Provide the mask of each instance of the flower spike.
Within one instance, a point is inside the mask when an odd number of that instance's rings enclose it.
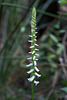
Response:
[[[35,42],[37,41],[36,36],[37,38],[36,34],[39,32],[36,32],[36,28],[37,30],[36,25],[36,9],[34,7],[32,11],[32,15],[31,28],[31,35],[28,36],[32,39],[27,41],[31,43],[30,50],[31,48],[31,52],[29,52],[31,55],[32,56],[26,59],[31,60],[31,63],[28,65],[26,66],[32,68],[26,73],[31,74],[31,77],[29,78],[28,79],[29,82],[33,82],[35,85],[39,84],[39,81],[36,81],[36,77],[42,77],[40,76],[42,75],[38,74],[39,70],[37,67],[37,59],[38,61],[37,56],[38,56],[40,55],[35,52],[40,50],[36,48],[36,47],[40,46]]]

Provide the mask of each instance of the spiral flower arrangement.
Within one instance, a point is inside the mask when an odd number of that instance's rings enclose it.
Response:
[[[32,39],[27,41],[31,43],[30,50],[31,48],[31,52],[29,52],[31,55],[32,56],[26,59],[31,60],[31,61],[32,62],[25,67],[30,67],[31,69],[26,73],[30,74],[30,78],[28,78],[29,83],[30,82],[34,82],[32,83],[36,85],[39,84],[39,81],[36,81],[36,77],[42,77],[40,76],[42,75],[38,74],[39,70],[37,67],[37,59],[38,61],[37,56],[38,56],[40,55],[35,52],[40,50],[35,47],[38,47],[38,44],[36,44],[37,39],[36,38],[36,33],[37,35],[36,28],[37,30],[36,25],[36,10],[37,9],[33,8],[32,13],[31,27],[31,35],[28,36]]]

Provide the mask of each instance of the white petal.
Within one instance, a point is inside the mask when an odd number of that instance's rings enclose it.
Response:
[[[35,67],[37,65],[35,60],[34,63]]]
[[[26,67],[29,67],[33,65],[31,62],[30,64],[26,65]]]
[[[36,34],[32,35],[35,36],[35,35]]]
[[[31,32],[36,31],[33,29],[31,29]]]
[[[38,60],[37,58],[36,60]]]
[[[32,40],[28,40],[28,42],[34,42]]]
[[[35,44],[35,46],[40,46],[37,44]]]
[[[38,77],[41,77],[41,75],[36,72],[35,71],[35,75]]]
[[[36,52],[34,51],[31,53],[34,54]]]
[[[28,58],[26,59],[28,60],[33,59],[30,57]]]
[[[34,49],[37,51],[39,51],[39,49]]]
[[[34,46],[29,47],[32,48],[34,48]]]
[[[39,56],[39,54],[34,54],[37,56]]]
[[[35,60],[35,56],[34,55],[33,60]]]
[[[37,34],[39,32],[34,32]]]
[[[37,41],[37,39],[33,39],[36,41]]]
[[[35,38],[37,37],[36,35]]]
[[[35,85],[39,84],[39,81],[34,81]]]
[[[32,35],[29,35],[29,37],[32,37]]]
[[[28,81],[31,82],[34,80],[35,76],[30,77],[32,78],[28,78]]]
[[[36,27],[35,29],[37,29]]]
[[[34,70],[35,69],[30,69],[27,73],[29,74],[33,72]]]
[[[30,54],[32,53],[30,52],[29,52]]]
[[[35,69],[38,73],[39,71],[39,70],[36,66]]]

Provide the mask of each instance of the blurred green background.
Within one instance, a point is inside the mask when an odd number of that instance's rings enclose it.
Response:
[[[34,100],[67,100],[67,1],[65,0],[61,1],[63,0],[0,0],[0,100],[31,100],[31,85],[28,81],[27,78],[29,77],[26,72],[27,72],[28,68],[26,68],[26,66],[29,62],[27,61],[27,57],[31,56],[27,53],[31,50],[29,48],[30,44],[28,42],[31,27],[30,28],[31,16],[32,8],[35,6],[37,10],[37,32],[38,30],[37,38],[39,46],[39,54],[38,67],[40,70],[41,78],[39,78],[40,83],[39,85],[34,87]]]

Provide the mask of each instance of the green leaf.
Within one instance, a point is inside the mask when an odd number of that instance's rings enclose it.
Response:
[[[52,59],[56,58],[56,55],[54,54],[52,54],[48,56],[48,59]]]
[[[59,23],[58,23],[54,25],[54,28],[59,29],[60,27]]]
[[[67,87],[63,87],[62,89],[61,87],[61,90],[67,93]]]
[[[65,85],[67,85],[67,81],[66,80],[61,82],[62,83]]]
[[[61,30],[58,32],[63,33],[65,32],[65,30]]]
[[[44,42],[47,38],[49,36],[45,35],[41,38],[41,42]]]
[[[58,39],[52,34],[50,34],[50,38],[55,42],[57,43],[58,41]]]
[[[57,46],[63,49],[64,49],[64,48],[63,44],[59,43]]]
[[[67,3],[67,1],[65,0],[59,0],[60,5],[61,4],[63,4]]]
[[[59,44],[56,45],[59,47],[56,52],[57,54],[61,54],[62,50],[63,52],[64,46],[63,45],[59,43]]]
[[[56,52],[57,54],[61,54],[62,50],[61,48],[58,48]]]

